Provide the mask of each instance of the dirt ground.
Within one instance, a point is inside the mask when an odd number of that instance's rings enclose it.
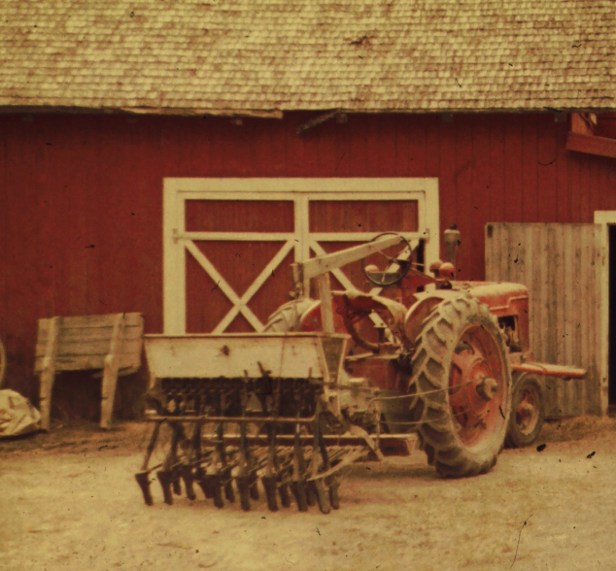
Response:
[[[458,481],[438,478],[419,450],[409,458],[391,458],[382,463],[362,463],[352,466],[343,481],[341,509],[324,516],[315,508],[304,514],[290,508],[272,514],[261,500],[246,514],[234,503],[219,511],[207,500],[176,499],[174,506],[163,505],[159,488],[154,488],[156,505],[145,507],[132,474],[139,468],[147,427],[142,423],[122,424],[110,432],[101,432],[92,426],[58,427],[51,433],[0,442],[0,568],[10,570],[204,569],[225,570],[285,570],[516,569],[521,570],[616,569],[616,419],[581,418],[546,425],[539,441],[546,447],[504,451],[495,469],[487,475]]]

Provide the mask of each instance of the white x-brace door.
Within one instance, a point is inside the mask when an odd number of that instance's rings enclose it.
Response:
[[[187,256],[191,256],[217,285],[231,303],[231,307],[212,331],[218,333],[223,332],[239,314],[257,331],[264,325],[248,304],[291,251],[296,262],[327,252],[322,245],[328,242],[360,242],[370,240],[377,232],[310,232],[310,201],[417,201],[417,228],[410,232],[405,228],[389,228],[385,220],[382,231],[398,231],[410,239],[425,239],[425,259],[428,264],[439,258],[439,211],[438,180],[433,178],[343,178],[275,178],[222,179],[210,178],[165,178],[164,183],[163,242],[164,268],[163,300],[164,334],[185,334],[187,305],[186,268]],[[189,231],[186,227],[186,201],[222,201],[293,201],[293,218],[292,231],[272,232]],[[242,294],[236,291],[196,243],[210,241],[224,242],[253,241],[283,244]],[[345,287],[354,287],[342,270],[334,270],[334,276]]]

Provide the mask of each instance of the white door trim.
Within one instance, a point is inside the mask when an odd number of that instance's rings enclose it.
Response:
[[[336,241],[361,241],[369,239],[375,232],[346,232],[308,233],[309,204],[311,200],[401,200],[407,197],[418,202],[418,231],[404,234],[409,239],[425,238],[425,257],[428,265],[440,257],[439,231],[439,202],[438,179],[434,178],[165,178],[163,182],[163,332],[169,335],[186,333],[186,253],[188,252],[210,276],[214,275],[221,290],[234,305],[216,327],[215,332],[222,332],[240,312],[256,330],[261,323],[247,304],[269,275],[292,249],[296,260],[308,259],[311,251],[319,252],[319,242]],[[292,201],[294,205],[294,229],[289,232],[247,232],[239,234],[234,232],[187,231],[185,224],[186,200],[259,200]],[[206,256],[194,244],[194,240],[220,241],[265,240],[284,242],[284,244],[244,294],[240,296],[229,286]]]
[[[609,283],[609,225],[616,225],[616,211],[594,211],[594,223],[601,225],[602,243],[604,247],[605,256],[599,269],[601,298],[600,320],[601,334],[599,351],[601,367],[600,373],[602,400],[602,410],[603,414],[607,414],[609,403],[609,383],[616,382],[616,379],[609,379],[609,302],[610,298]]]

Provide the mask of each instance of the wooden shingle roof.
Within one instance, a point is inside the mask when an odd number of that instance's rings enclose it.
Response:
[[[363,112],[424,112],[616,109],[616,2],[610,0],[128,0],[3,0],[0,15],[0,108],[76,108],[178,113],[277,114],[285,111],[334,109]]]

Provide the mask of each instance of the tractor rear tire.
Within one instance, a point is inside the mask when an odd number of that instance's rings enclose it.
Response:
[[[415,395],[411,403],[411,417],[419,423],[418,434],[420,446],[427,455],[429,464],[434,465],[440,475],[448,477],[468,477],[488,472],[495,464],[499,453],[503,447],[508,425],[511,405],[511,375],[505,344],[496,320],[486,305],[468,294],[461,294],[444,300],[436,306],[426,319],[416,340],[412,366],[413,373],[408,392]]]

